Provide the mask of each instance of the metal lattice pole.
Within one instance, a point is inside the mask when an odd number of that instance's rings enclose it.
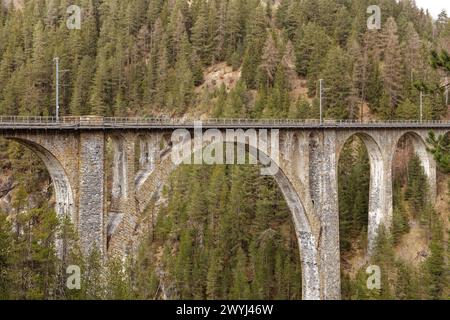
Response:
[[[319,79],[319,95],[320,103],[319,101],[320,115],[320,124],[324,123],[323,122],[323,112],[322,99],[323,85],[322,87],[323,81],[323,79]]]
[[[56,81],[56,121],[59,122],[59,59],[60,58],[56,57],[54,59],[56,67],[56,75],[55,73]]]
[[[424,92],[420,91],[420,122],[424,121],[423,120],[423,93]]]

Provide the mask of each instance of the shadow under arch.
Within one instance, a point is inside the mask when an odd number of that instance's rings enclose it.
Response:
[[[396,140],[394,144],[394,150],[392,150],[391,154],[394,155],[398,148],[401,140],[407,138],[411,142],[414,152],[418,157],[426,175],[428,180],[429,193],[428,195],[431,201],[436,198],[436,164],[434,158],[428,150],[426,139],[427,138],[422,136],[416,132],[412,131],[407,131],[399,136]]]
[[[272,163],[271,169],[275,167],[276,172],[273,176],[279,187],[291,212],[298,241],[301,260],[302,272],[302,296],[303,300],[317,300],[321,299],[321,284],[318,261],[317,242],[312,232],[312,228],[303,204],[297,192],[287,176],[280,167],[279,163]],[[171,151],[166,153],[154,170],[147,179],[154,188],[153,194],[149,196],[145,191],[145,181],[137,186],[140,197],[147,200],[143,203],[138,204],[140,212],[144,212],[150,201],[149,198],[158,198],[170,175],[179,165],[174,163],[171,157],[173,147]],[[224,141],[208,145],[221,145],[225,148],[231,145],[232,147],[239,146],[246,148],[251,155],[256,158],[258,154],[271,159],[271,157],[264,151],[247,143],[243,143],[235,140],[224,139]],[[204,145],[199,148],[192,148],[188,158],[199,152],[203,152]],[[164,168],[158,173],[158,168]]]
[[[32,141],[26,139],[14,137],[5,137],[5,139],[16,142],[29,149],[41,159],[48,171],[52,180],[54,186],[56,202],[55,205],[55,210],[58,217],[66,217],[68,216],[73,224],[77,223],[76,211],[75,208],[73,191],[66,172],[59,160],[48,150],[42,146]]]
[[[366,148],[368,153],[370,166],[369,200],[368,219],[368,226],[367,231],[368,235],[368,256],[372,255],[374,251],[379,228],[382,225],[389,227],[392,215],[392,212],[386,204],[388,201],[392,202],[392,199],[386,199],[386,192],[382,189],[387,187],[387,182],[383,174],[384,170],[384,161],[381,149],[378,143],[368,134],[361,132],[356,132],[348,135],[340,146],[337,155],[337,164],[339,162],[342,151],[347,142],[354,137],[358,137],[362,141]]]

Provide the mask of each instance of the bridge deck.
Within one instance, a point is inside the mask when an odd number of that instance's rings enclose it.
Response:
[[[182,128],[191,129],[201,124],[202,128],[235,129],[241,128],[244,129],[252,128],[259,129],[263,128],[272,129],[450,129],[450,120],[434,120],[430,121],[408,120],[368,121],[348,120],[326,120],[321,124],[319,120],[313,119],[302,120],[292,119],[210,119],[200,120],[169,118],[146,118],[90,117],[61,117],[58,119],[54,117],[30,117],[0,116],[0,130],[103,130],[126,129],[137,129],[141,130],[150,129],[175,129]]]

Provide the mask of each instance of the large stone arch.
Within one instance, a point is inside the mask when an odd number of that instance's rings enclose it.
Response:
[[[67,174],[63,166],[56,156],[42,145],[27,139],[14,137],[10,138],[7,137],[8,140],[16,141],[17,142],[34,152],[42,161],[46,167],[49,173],[53,183],[55,192],[55,210],[59,218],[60,217],[69,217],[73,223],[77,223],[76,209],[74,199],[74,193]]]
[[[353,137],[358,137],[364,144],[368,153],[370,165],[369,205],[368,216],[368,256],[372,255],[376,244],[376,240],[380,226],[383,226],[389,229],[392,221],[392,202],[391,169],[389,169],[387,163],[390,163],[390,160],[381,147],[379,141],[367,132],[348,132],[340,137],[337,154],[337,165],[339,162],[341,152],[345,144]]]
[[[282,166],[279,159],[276,160],[272,159],[276,174],[273,176],[283,194],[287,204],[291,211],[299,246],[302,268],[303,294],[303,299],[308,300],[317,300],[321,298],[321,279],[319,271],[319,262],[318,243],[313,231],[312,222],[310,221],[311,215],[307,215],[303,202]],[[162,189],[166,183],[170,175],[178,166],[171,160],[171,152],[162,151],[157,164],[152,170],[145,181],[140,180],[136,185],[138,211],[142,213],[149,204],[151,200],[157,200],[160,196]],[[257,146],[247,142],[243,143],[233,139],[231,141],[228,137],[219,143],[225,145],[231,144],[241,147],[248,148],[249,153],[256,157],[257,154],[261,154],[270,159],[268,150],[260,149],[259,142]],[[199,147],[193,147],[189,156],[194,155],[203,149],[205,145]]]

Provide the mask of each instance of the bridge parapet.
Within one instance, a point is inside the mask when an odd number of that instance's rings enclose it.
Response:
[[[58,117],[18,116],[0,116],[0,129],[25,129],[29,128],[36,129],[96,129],[159,128],[193,128],[197,123],[201,123],[204,128],[284,128],[329,129],[364,128],[368,129],[383,128],[418,128],[441,129],[450,129],[450,120],[428,120],[424,121],[416,120],[370,120],[366,121],[352,120],[325,120],[321,123],[318,119],[213,119],[194,120],[196,119],[179,118],[125,117],[78,116]]]

